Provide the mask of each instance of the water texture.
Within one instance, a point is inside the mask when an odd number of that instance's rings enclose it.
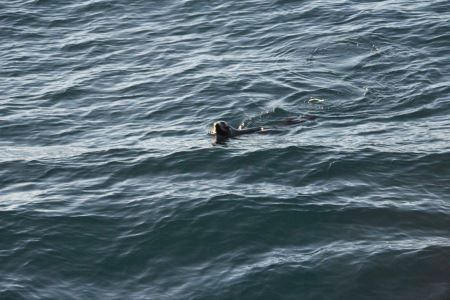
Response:
[[[291,1],[218,1],[214,0],[132,1],[92,0],[88,1],[0,0],[0,226],[0,299],[446,299],[450,296],[450,1],[424,1]],[[278,127],[277,133],[243,136],[218,143],[208,134],[212,122],[222,119],[234,125]],[[318,118],[300,125],[279,127],[280,119],[314,114]]]

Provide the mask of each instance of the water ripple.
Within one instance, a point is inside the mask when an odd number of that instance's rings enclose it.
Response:
[[[326,1],[304,2],[286,0],[233,2],[181,0],[170,2],[88,0],[74,3],[43,0],[11,1],[0,3],[0,55],[0,231],[1,299],[231,299],[446,299],[448,294],[449,228],[450,137],[449,106],[449,1],[414,2],[406,1]],[[241,136],[218,144],[209,134],[211,124],[220,118],[234,125],[275,127],[273,134]],[[317,118],[300,126],[282,126],[282,119],[314,114]]]

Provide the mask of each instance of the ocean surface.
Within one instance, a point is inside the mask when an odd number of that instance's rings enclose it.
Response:
[[[244,1],[190,0],[154,1],[92,0],[88,1],[0,0],[0,255],[0,299],[392,299],[450,299],[450,0],[417,1],[393,0],[378,1],[324,0],[315,1],[263,0]],[[261,126],[277,129],[266,134],[253,134],[218,141],[210,134],[211,124],[222,119],[234,126]],[[309,115],[318,117],[305,123],[283,126],[283,120]]]

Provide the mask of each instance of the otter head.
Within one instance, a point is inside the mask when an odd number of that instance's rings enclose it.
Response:
[[[226,137],[230,137],[232,135],[232,131],[231,127],[227,122],[223,121],[218,121],[213,124],[212,133],[218,136]]]

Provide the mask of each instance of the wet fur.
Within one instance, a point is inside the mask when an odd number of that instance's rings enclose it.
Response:
[[[240,127],[237,129],[229,125],[227,122],[223,121],[218,121],[213,124],[213,127],[211,133],[214,135],[222,137],[232,137],[244,134],[258,132],[262,132],[264,129],[260,127],[250,128],[246,128],[244,129]]]
[[[218,121],[213,124],[211,133],[219,137],[228,138],[233,137],[244,134],[250,133],[254,133],[258,132],[263,133],[271,131],[271,129],[266,129],[261,127],[247,128],[243,128],[242,124],[238,129],[231,126],[225,121]],[[288,118],[280,122],[284,125],[291,125],[304,123],[308,120],[314,120],[317,116],[305,115],[299,119],[294,117]]]

